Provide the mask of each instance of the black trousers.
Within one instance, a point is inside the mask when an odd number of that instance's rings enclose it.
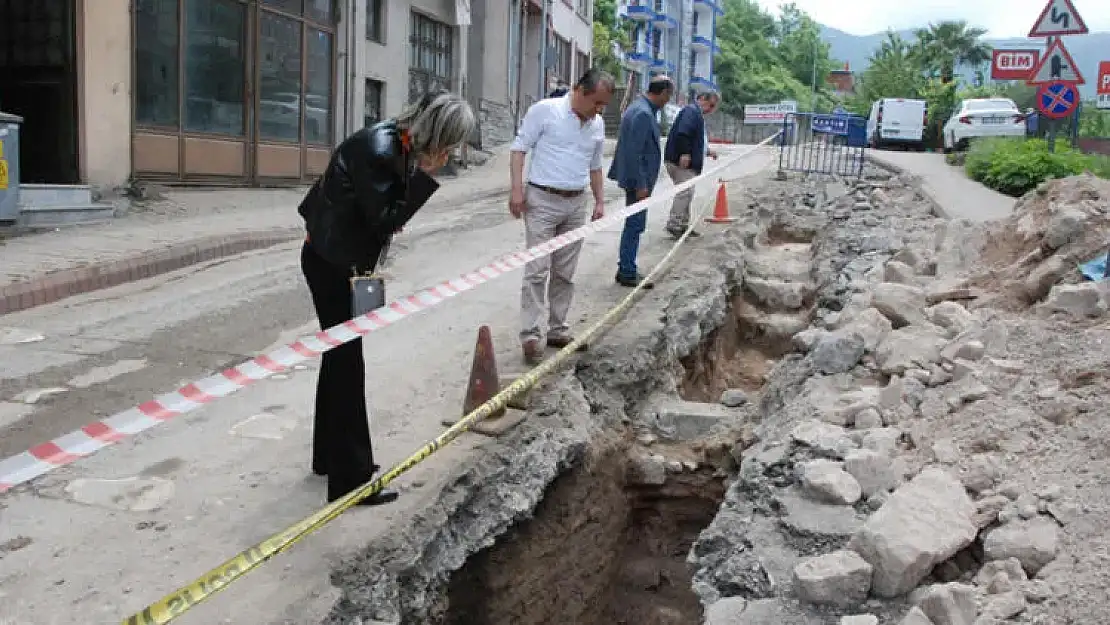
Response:
[[[328,475],[328,501],[335,500],[370,480],[378,467],[374,466],[365,396],[365,370],[361,337],[324,353],[319,374],[315,403],[312,468],[315,473]],[[321,327],[326,329],[351,319],[350,270],[332,264],[318,255],[307,242],[302,249],[301,264]]]

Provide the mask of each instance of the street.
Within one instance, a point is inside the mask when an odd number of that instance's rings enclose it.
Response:
[[[311,366],[271,378],[11,491],[0,504],[0,622],[56,624],[116,622],[241,550],[323,506],[325,485],[308,470],[315,371]],[[299,266],[299,242],[290,242],[0,317],[0,328],[16,329],[0,347],[0,457],[6,457],[316,329]],[[369,397],[377,462],[388,468],[442,430],[439,420],[459,413],[478,326],[491,325],[502,379],[523,371],[516,339],[520,277],[517,272],[374,335],[365,342]],[[322,617],[335,599],[328,577],[332,554],[355,551],[384,529],[417,513],[462,457],[494,441],[468,434],[401,478],[402,500],[388,507],[354,510],[213,600],[189,612],[181,623],[304,623]],[[505,196],[493,193],[419,216],[393,247],[391,298],[469,270],[498,255],[522,248],[522,226],[507,215]],[[607,231],[585,241],[573,314],[580,323],[594,319],[628,292],[613,284],[619,231]],[[645,270],[671,246],[661,234],[666,211],[653,210],[641,249]],[[731,169],[732,177],[771,166],[773,152],[759,151]],[[711,197],[717,182],[707,180],[699,190],[699,203]],[[610,186],[610,207],[619,206],[620,190]],[[293,205],[277,208],[295,217]],[[503,168],[489,174],[506,178]]]

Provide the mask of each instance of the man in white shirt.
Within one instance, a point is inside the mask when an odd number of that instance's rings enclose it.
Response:
[[[602,168],[604,125],[601,114],[611,99],[615,85],[613,76],[592,68],[577,83],[571,92],[562,97],[542,100],[532,105],[525,115],[511,148],[510,172],[511,176],[510,212],[515,218],[524,218],[526,245],[531,247],[586,224],[587,188],[594,198],[593,220],[604,216],[604,180]],[[546,345],[561,349],[573,340],[566,320],[573,297],[573,280],[582,243],[578,241],[559,250],[547,257],[527,263],[524,272],[521,296],[521,341],[525,362],[530,365],[537,365],[544,357],[542,325],[546,314],[548,327]],[[530,152],[531,156],[526,177],[524,173],[525,158]]]

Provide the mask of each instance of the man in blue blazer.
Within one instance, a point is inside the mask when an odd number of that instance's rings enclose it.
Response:
[[[713,113],[719,105],[719,97],[717,93],[707,92],[699,95],[696,101],[686,106],[678,113],[670,130],[665,151],[666,168],[669,176],[676,186],[702,173],[705,157],[716,159],[718,154],[709,148],[707,132],[704,116]],[[679,238],[689,225],[690,205],[695,191],[691,188],[678,194],[673,202],[665,230],[675,239]],[[701,236],[697,232],[693,231],[690,236]]]
[[[626,193],[626,205],[632,205],[650,196],[658,177],[662,163],[660,144],[661,133],[657,114],[670,99],[674,90],[674,84],[669,77],[660,75],[652,78],[648,86],[647,92],[634,100],[622,115],[617,146],[607,178],[617,182]],[[640,237],[645,229],[647,216],[645,209],[626,218],[620,242],[618,269],[615,280],[621,286],[634,287],[644,282],[638,271],[636,262]],[[652,288],[649,283],[643,288]]]

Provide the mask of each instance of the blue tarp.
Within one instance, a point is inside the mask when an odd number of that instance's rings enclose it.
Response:
[[[1104,279],[1107,263],[1107,253],[1101,253],[1094,258],[1080,265],[1079,270],[1085,278],[1092,281],[1100,281]]]

